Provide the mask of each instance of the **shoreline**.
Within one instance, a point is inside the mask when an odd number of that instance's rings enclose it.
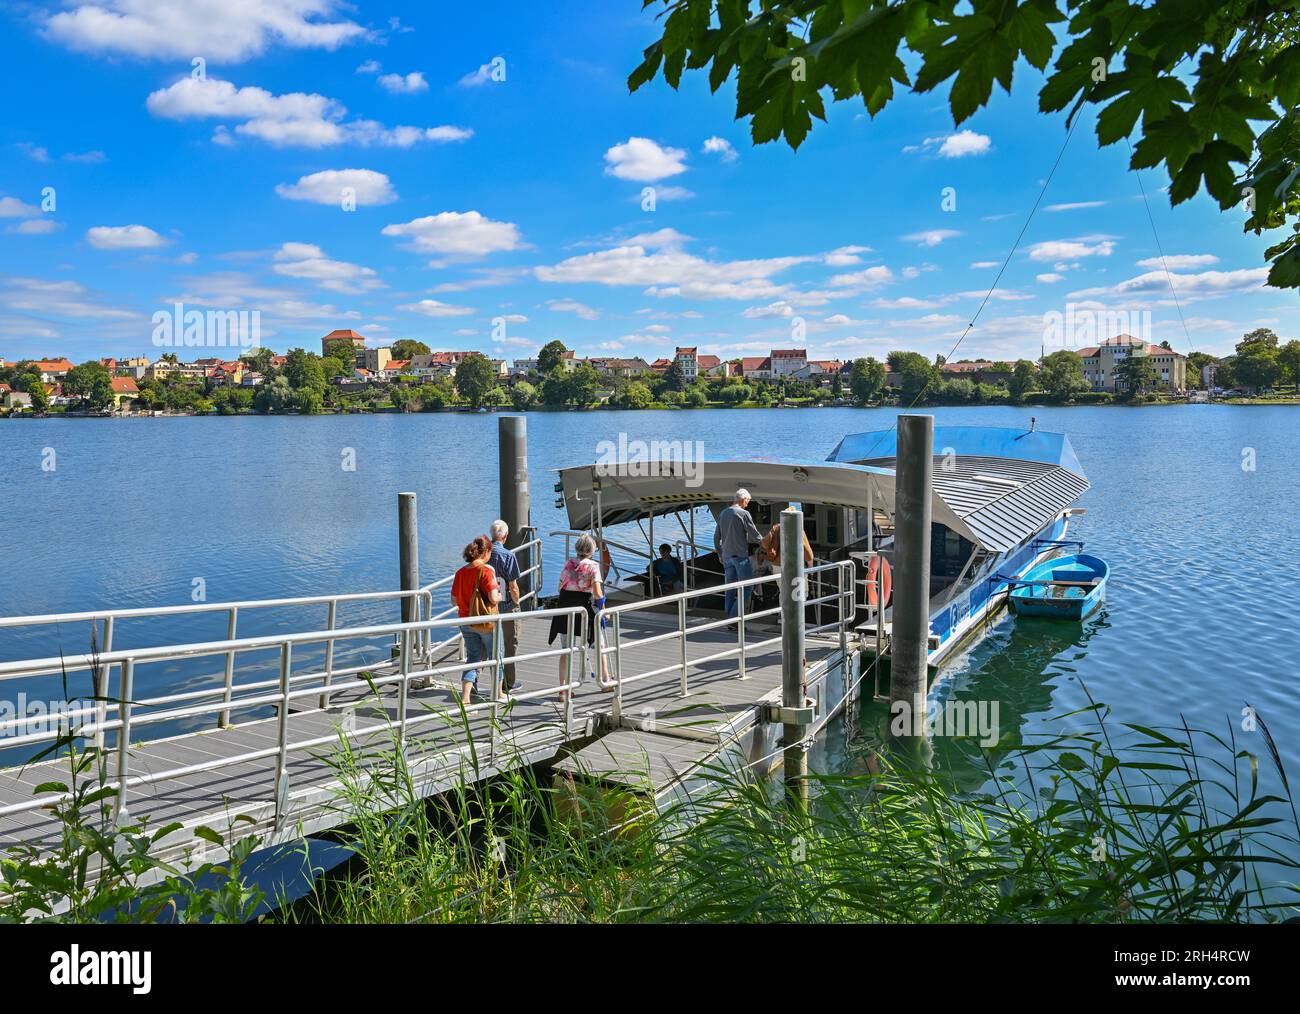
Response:
[[[539,406],[518,409],[506,406],[477,409],[450,407],[407,412],[392,408],[362,411],[323,410],[315,413],[290,412],[262,413],[251,411],[224,414],[219,412],[111,413],[52,412],[41,414],[26,412],[0,414],[0,421],[52,419],[138,419],[357,416],[377,415],[492,414],[553,414],[571,412],[646,412],[784,410],[854,409],[861,410],[895,409],[901,411],[916,409],[973,408],[1070,409],[1095,408],[1146,408],[1209,405],[1241,407],[1277,406],[1300,407],[1300,396],[1280,398],[1237,398],[1200,402],[1170,399],[1136,402],[1116,400],[1087,403],[1021,402],[952,403],[904,405],[900,403],[872,405],[832,404],[805,405],[791,404],[768,405],[724,404],[697,406],[657,405],[641,408],[608,405],[551,407]]]

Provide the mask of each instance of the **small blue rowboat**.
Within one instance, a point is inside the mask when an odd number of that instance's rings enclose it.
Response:
[[[1093,556],[1081,554],[1054,558],[1038,565],[1020,578],[1010,579],[1013,586],[1008,598],[1016,614],[1074,620],[1082,620],[1096,610],[1103,600],[1109,569],[1105,562]]]

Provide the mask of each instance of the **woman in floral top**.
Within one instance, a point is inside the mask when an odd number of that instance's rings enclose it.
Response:
[[[575,630],[585,620],[587,644],[593,648],[597,644],[595,610],[603,606],[605,601],[601,569],[593,558],[596,547],[596,540],[588,534],[577,538],[574,549],[575,555],[566,562],[560,576],[558,607],[583,606],[587,616],[574,618]],[[567,632],[570,619],[566,616],[557,616],[552,619],[548,640],[548,644]],[[569,683],[569,652],[560,658],[559,673],[561,686]],[[608,679],[607,665],[602,654],[600,660],[601,683]],[[566,704],[569,696],[567,691],[560,694],[560,704]],[[613,688],[602,686],[602,690],[607,692]]]

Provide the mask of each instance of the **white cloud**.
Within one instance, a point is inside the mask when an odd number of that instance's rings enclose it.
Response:
[[[393,73],[383,75],[378,78],[378,84],[391,94],[415,94],[427,91],[429,86],[422,72],[411,72],[405,75]]]
[[[1143,259],[1136,262],[1139,267],[1164,270],[1166,267],[1171,271],[1183,270],[1200,267],[1205,267],[1218,262],[1219,258],[1211,254],[1177,254],[1164,257],[1156,257]]]
[[[339,0],[186,0],[185,4],[166,0],[100,0],[55,13],[44,20],[43,35],[77,51],[155,59],[190,59],[196,55],[221,63],[239,62],[261,55],[274,44],[291,48],[332,50],[368,34],[362,26],[337,14],[347,6]]]
[[[381,63],[375,60],[371,59],[365,61],[357,67],[355,73],[360,74],[378,74],[382,69]]]
[[[711,261],[686,252],[680,247],[685,238],[670,228],[636,237],[614,248],[568,258],[555,265],[537,267],[533,273],[541,281],[566,284],[592,283],[613,286],[631,285],[647,286],[646,294],[659,297],[680,296],[689,299],[725,299],[748,300],[791,298],[796,295],[788,285],[779,285],[770,281],[771,276],[816,258],[791,257],[730,261]]]
[[[651,182],[680,174],[688,169],[683,161],[687,154],[683,149],[664,147],[649,139],[635,136],[622,143],[613,146],[605,152],[606,173],[621,179],[643,182]]]
[[[1103,200],[1088,201],[1054,204],[1045,207],[1044,211],[1057,213],[1066,211],[1095,208],[1104,206],[1108,203]]]
[[[824,257],[824,263],[833,267],[841,267],[854,265],[861,262],[861,254],[871,252],[871,248],[866,246],[843,246],[833,250]]]
[[[712,136],[705,140],[701,150],[705,153],[718,154],[724,163],[736,162],[739,157],[735,147],[727,140],[717,136]]]
[[[415,303],[400,305],[396,309],[416,313],[433,318],[441,318],[471,315],[476,312],[474,308],[454,305],[431,299],[424,299]]]
[[[668,184],[651,186],[655,200],[666,202],[691,199],[696,196],[694,192],[684,187]],[[635,192],[631,199],[638,202],[642,200],[641,192]]]
[[[876,288],[893,280],[893,273],[887,266],[874,266],[861,271],[836,275],[830,279],[829,284],[835,287],[846,287],[860,289],[871,289]]]
[[[304,322],[313,327],[321,321],[337,319],[360,320],[362,314],[353,310],[344,310],[332,305],[303,300],[295,290],[268,285],[260,279],[241,272],[218,272],[207,275],[184,278],[182,291],[164,298],[165,303],[180,302],[196,306],[225,309],[246,308],[259,310],[263,316],[263,335],[268,321],[282,320],[293,322],[296,329],[300,329]]]
[[[148,227],[142,225],[135,224],[123,226],[102,226],[89,228],[86,233],[86,240],[97,249],[113,250],[124,249],[150,249],[167,245],[170,241]]]
[[[318,245],[290,242],[284,244],[274,256],[273,269],[277,274],[316,282],[321,288],[342,293],[355,293],[372,290],[384,286],[373,269],[346,262],[331,260]]]
[[[927,138],[919,145],[911,145],[904,148],[903,153],[929,152],[937,147],[937,154],[944,158],[957,158],[987,154],[991,149],[991,139],[986,135],[980,134],[969,129],[965,129],[953,134]]]
[[[0,197],[0,218],[21,218],[37,216],[41,213],[39,208],[24,202],[16,197]]]
[[[137,312],[106,304],[96,295],[77,282],[70,280],[51,281],[27,277],[9,277],[0,282],[0,304],[10,310],[56,317],[105,320],[124,320],[143,316]]]
[[[904,240],[917,243],[926,247],[936,247],[946,240],[961,235],[960,231],[949,229],[933,229],[910,234],[903,236]]]
[[[303,176],[295,184],[278,184],[275,189],[277,194],[287,199],[336,206],[342,205],[344,189],[351,190],[357,206],[385,205],[396,201],[398,197],[386,174],[366,169],[345,169],[341,170],[325,170]]]
[[[1029,258],[1034,261],[1056,261],[1064,259],[1094,256],[1108,256],[1113,252],[1115,245],[1114,241],[1105,237],[1083,237],[1075,240],[1045,241],[1034,244],[1029,247]]]
[[[1192,274],[1167,273],[1162,270],[1150,271],[1108,287],[1098,287],[1080,290],[1069,294],[1069,298],[1144,296],[1158,297],[1168,294],[1171,280],[1176,293],[1183,298],[1207,298],[1234,292],[1252,291],[1264,287],[1269,269],[1265,267],[1227,271],[1208,271]]]
[[[667,325],[657,324],[647,326],[641,330],[649,334],[663,334],[670,333],[672,329]]]
[[[407,223],[391,224],[381,230],[383,235],[407,240],[409,248],[418,252],[435,254],[460,259],[479,258],[491,253],[515,250],[522,246],[522,239],[518,228],[514,223],[494,221],[475,211],[462,212],[445,212],[415,219]]]
[[[49,217],[27,219],[10,227],[5,231],[22,235],[42,235],[56,232],[60,227],[60,223]]]
[[[581,320],[595,320],[599,318],[599,312],[583,303],[570,299],[553,299],[547,301],[546,305],[548,309],[554,312],[571,312],[577,315]]]
[[[823,322],[832,326],[858,326],[866,323],[866,321],[853,319],[846,315],[841,313],[837,313],[824,318]]]
[[[1065,276],[1059,273],[1044,273],[1036,275],[1036,281],[1043,284],[1053,284],[1064,280]]]
[[[937,301],[905,296],[891,299],[879,298],[873,301],[873,305],[883,309],[922,309],[934,307]]]
[[[778,301],[762,307],[749,307],[743,311],[742,316],[747,319],[763,319],[786,318],[792,317],[795,311],[791,304],[785,301]]]
[[[400,126],[389,128],[373,120],[345,120],[347,108],[335,100],[316,93],[289,93],[276,95],[256,86],[235,87],[231,82],[214,78],[184,78],[149,95],[145,105],[154,116],[176,120],[209,119],[235,121],[234,134],[255,138],[276,146],[318,148],[342,144],[407,148],[423,141],[446,143],[468,139],[474,133],[469,129],[444,125],[430,128]],[[222,123],[212,140],[227,145],[235,140]]]
[[[999,262],[995,261],[978,261],[973,263],[969,266],[973,269],[979,269],[979,270],[995,268],[999,266]]]
[[[48,163],[50,160],[50,155],[46,148],[27,142],[19,142],[17,146],[27,157],[39,163]]]
[[[458,84],[463,87],[480,87],[494,82],[499,83],[505,81],[505,65],[503,56],[496,56],[491,62],[480,65],[476,70],[465,75],[459,79]],[[501,68],[498,73],[494,73],[497,67]]]

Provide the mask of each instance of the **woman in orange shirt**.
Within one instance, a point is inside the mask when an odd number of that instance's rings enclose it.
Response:
[[[497,612],[496,605],[501,599],[494,570],[490,565],[492,542],[487,536],[478,536],[465,547],[462,554],[466,564],[456,572],[450,592],[461,618]],[[486,623],[486,632],[474,629],[474,624],[460,627],[465,647],[466,661],[471,663],[486,661],[492,653],[493,624]],[[472,668],[463,671],[461,700],[464,705],[470,705],[477,683],[477,670]],[[507,700],[503,690],[498,700]],[[474,607],[476,595],[479,599],[477,611]]]

